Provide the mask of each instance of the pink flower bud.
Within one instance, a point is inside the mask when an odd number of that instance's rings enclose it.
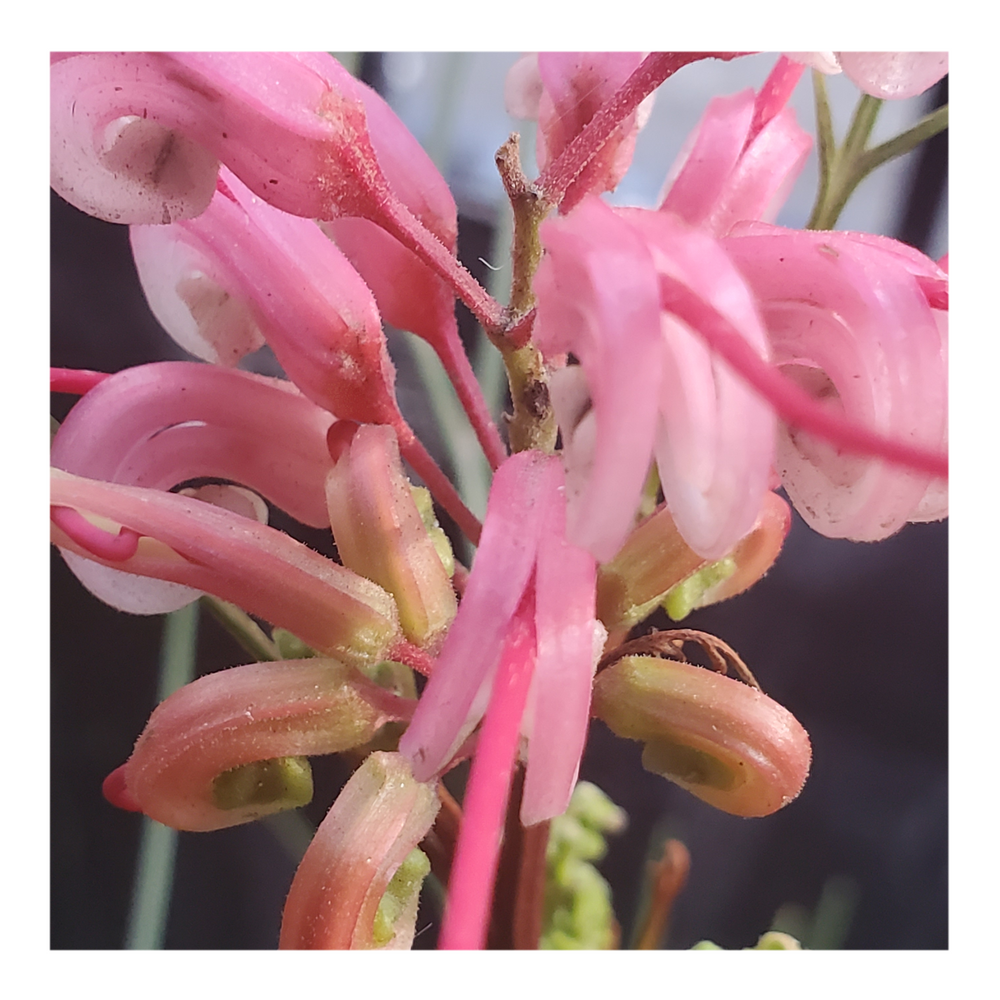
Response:
[[[394,433],[390,427],[361,426],[343,449],[327,478],[326,493],[330,520],[342,565],[384,587],[395,598],[404,635],[421,647],[438,647],[458,608],[452,583],[417,508],[410,484],[404,474]]]
[[[334,660],[314,658],[305,660],[262,663],[236,667],[206,675],[176,691],[155,709],[122,772],[126,794],[146,815],[176,829],[206,831],[244,823],[275,812],[300,806],[312,799],[312,784],[308,763],[300,757],[338,752],[367,743],[387,720],[406,716],[413,704],[382,691],[351,668]]]
[[[788,53],[788,56],[826,74],[844,73],[865,93],[881,99],[903,99],[921,94],[934,85],[948,73],[948,53],[904,53],[828,52],[824,53]]]
[[[787,710],[755,688],[734,679],[692,664],[648,656],[626,656],[599,672],[594,685],[593,713],[619,736],[644,742],[643,765],[648,770],[662,775],[717,808],[742,817],[770,815],[790,802],[800,793],[809,769],[811,750],[807,733]]]

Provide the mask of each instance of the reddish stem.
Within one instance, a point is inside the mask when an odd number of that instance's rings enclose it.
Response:
[[[74,542],[98,558],[111,562],[120,562],[128,560],[136,554],[140,535],[132,529],[122,526],[116,536],[94,525],[73,508],[51,505],[50,510],[51,521]]]
[[[948,456],[944,454],[882,435],[820,405],[803,390],[758,356],[734,326],[711,306],[676,279],[660,275],[661,305],[686,323],[763,397],[788,424],[816,434],[847,452],[874,457],[938,477],[948,478]]]
[[[393,425],[398,438],[401,455],[421,478],[434,497],[453,519],[460,529],[474,544],[478,544],[482,526],[479,521],[464,504],[451,481],[447,478],[401,415]]]
[[[477,436],[491,469],[495,471],[508,456],[507,450],[483,398],[482,392],[455,325],[451,324],[440,342],[433,345]]]
[[[50,370],[50,391],[76,395],[84,395],[95,386],[110,376],[110,373],[105,373],[81,369],[57,368],[53,366]]]
[[[485,943],[504,820],[517,750],[520,727],[535,662],[535,637],[533,621],[533,589],[532,585],[514,617],[500,661],[472,765],[463,806],[463,820],[450,877],[448,898],[439,943],[439,950],[482,949]]]
[[[610,101],[599,110],[556,160],[548,165],[535,183],[535,189],[544,200],[554,205],[559,203],[572,183],[603,147],[621,123],[637,108],[641,101],[670,76],[685,65],[707,58],[729,60],[749,53],[681,52],[651,53],[630,76]]]
[[[424,650],[405,639],[399,639],[391,646],[386,655],[388,659],[402,663],[428,677],[432,674],[437,660]]]

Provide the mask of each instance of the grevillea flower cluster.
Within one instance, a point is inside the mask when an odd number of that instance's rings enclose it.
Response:
[[[163,701],[104,789],[108,800],[182,830],[211,831],[305,804],[313,795],[309,756],[351,752],[360,763],[317,830],[288,894],[279,942],[282,948],[410,948],[421,884],[430,870],[448,889],[438,947],[479,949],[498,932],[491,900],[502,849],[517,877],[515,947],[573,939],[565,824],[545,874],[549,824],[571,806],[591,719],[643,745],[643,764],[718,808],[740,816],[765,816],[793,801],[807,778],[812,750],[805,730],[722,640],[688,628],[629,635],[662,605],[674,619],[752,587],[780,554],[793,507],[822,535],[870,542],[947,513],[947,266],[885,236],[774,226],[774,219],[813,146],[787,102],[805,67],[844,72],[871,96],[904,97],[921,92],[948,72],[942,55],[797,53],[780,57],[759,89],[713,99],[666,178],[657,208],[621,208],[604,199],[626,173],[657,87],[688,63],[737,53],[540,53],[512,67],[505,94],[511,114],[537,120],[539,177],[524,176],[514,135],[496,157],[514,218],[511,301],[494,301],[457,260],[457,208],[443,177],[383,99],[326,54],[61,53],[51,59],[52,188],[75,207],[129,228],[137,271],[155,318],[197,360],[154,363],[111,374],[53,369],[52,389],[82,396],[52,439],[51,538],[84,587],[130,614],[170,613],[206,595],[226,604],[232,629],[258,643],[260,661],[202,676]],[[399,410],[385,325],[411,330],[438,353],[494,475],[481,524]],[[482,397],[457,331],[455,301],[468,306],[505,360],[512,408],[502,435]],[[330,560],[268,524],[269,503],[307,526],[331,530],[340,561]],[[238,363],[266,343],[288,378],[249,374]],[[589,885],[599,850],[585,846],[570,868]],[[444,525],[477,547],[470,567],[457,560]],[[449,771],[472,760],[460,804],[445,783]],[[592,828],[616,830],[623,820],[604,816]],[[580,940],[613,942],[608,926]],[[695,643],[713,669],[689,661]]]

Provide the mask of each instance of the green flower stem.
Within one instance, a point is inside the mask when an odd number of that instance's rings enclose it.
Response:
[[[131,906],[126,931],[125,948],[135,950],[162,950],[165,938],[175,864],[177,835],[176,831],[144,816]],[[199,606],[197,602],[165,616],[160,658],[157,703],[194,679]]]
[[[283,658],[276,645],[247,613],[235,605],[210,595],[203,595],[201,602],[217,622],[236,640],[238,644],[258,662],[278,660]]]
[[[513,233],[511,251],[511,286],[507,330],[513,330],[528,316],[534,306],[533,279],[542,255],[538,227],[552,206],[537,193],[524,175],[520,160],[519,137],[515,132],[497,152],[496,162],[513,210]],[[540,353],[529,341],[516,347],[504,333],[491,332],[491,339],[502,354],[510,388],[513,412],[508,429],[511,451],[516,452],[531,449],[554,453],[557,427],[549,396],[548,373]]]
[[[921,143],[948,127],[948,106],[934,110],[910,128],[884,143],[869,149],[867,145],[883,102],[868,95],[863,95],[856,108],[843,145],[838,148],[834,137],[829,105],[822,75],[814,71],[813,77],[815,98],[820,179],[816,202],[806,228],[813,230],[832,230],[848,200],[862,180],[879,166],[911,151]]]

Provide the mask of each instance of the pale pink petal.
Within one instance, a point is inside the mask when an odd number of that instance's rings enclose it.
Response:
[[[146,815],[176,829],[208,831],[248,822],[281,808],[249,805],[224,810],[213,802],[213,780],[225,771],[272,758],[337,753],[368,742],[391,715],[363,697],[371,683],[356,683],[357,672],[335,660],[314,658],[305,660],[253,664],[210,673],[179,689],[154,710],[123,771],[127,791]],[[413,704],[398,698],[403,712]]]
[[[808,67],[828,75],[835,75],[843,72],[836,53],[832,52],[788,52],[784,54],[789,58],[804,64]]]
[[[649,467],[657,419],[662,365],[662,353],[656,277],[649,251],[634,230],[594,196],[585,200],[569,215],[542,223],[541,237],[545,252],[534,283],[538,304],[534,340],[548,359],[571,351],[581,362],[592,401],[595,422],[591,472],[580,492],[576,492],[572,468],[568,493],[568,538],[603,562],[612,558],[629,531]],[[572,436],[574,427],[563,429]]]
[[[804,232],[756,228],[756,234],[725,239],[725,247],[757,295],[773,347],[775,362],[813,396],[884,435],[933,449],[942,449],[946,442],[947,381],[942,358],[942,339],[926,296],[907,264],[878,245],[840,233]],[[831,536],[873,541],[894,533],[913,515],[930,482],[930,475],[839,452],[808,434],[790,431],[780,437],[778,465],[784,484],[797,508],[818,531]]]
[[[767,489],[773,457],[775,422],[771,408],[701,340],[697,333],[666,312],[662,319],[662,342],[665,361],[660,401],[661,423],[655,450],[664,495],[682,537],[698,554],[714,560],[723,556],[752,528]],[[692,229],[669,214],[639,210],[621,210],[621,217],[646,239],[658,274],[679,281],[725,316],[761,358],[770,356],[767,337],[747,285],[716,240],[703,231]]]
[[[504,93],[504,103],[508,114],[515,118],[538,121],[539,107],[543,89],[543,83],[539,70],[537,53],[529,53],[520,57],[509,70],[505,78]]]
[[[149,236],[159,245],[175,241],[193,249],[201,264],[196,272],[169,270],[173,264],[186,262],[185,256],[144,256],[137,260],[144,286],[179,288],[196,276],[211,280],[228,298],[243,303],[289,376],[311,400],[341,417],[366,422],[394,422],[397,418],[393,386],[394,375],[374,298],[360,276],[315,223],[279,211],[257,198],[223,167],[218,190],[208,209],[200,217],[160,228]]]
[[[290,631],[316,650],[360,659],[385,657],[398,637],[398,619],[393,599],[375,584],[356,575],[281,532],[210,504],[163,491],[99,482],[52,469],[50,495],[52,507],[70,507],[113,535],[121,525],[140,534],[138,550],[132,557],[112,561],[96,555],[87,546],[52,524],[52,543],[113,570],[180,584],[213,594]]]
[[[203,477],[228,479],[257,491],[298,520],[315,527],[328,527],[324,482],[332,465],[325,437],[333,421],[329,413],[302,397],[290,383],[234,370],[186,362],[165,362],[135,367],[111,376],[86,394],[70,412],[52,441],[51,464],[80,476],[122,484],[168,490],[185,481]]]
[[[535,582],[535,628],[537,639],[537,654],[523,730],[528,736],[527,766],[520,816],[526,827],[564,813],[575,785],[589,724],[591,687],[595,666],[595,608],[596,564],[590,553],[565,541],[565,502],[550,504],[548,522],[541,530]]]
[[[298,868],[284,908],[279,943],[281,949],[363,949],[375,947],[373,932],[377,908],[396,870],[428,832],[441,805],[433,787],[416,782],[411,775],[408,762],[400,754],[377,752],[371,754],[346,784],[315,835]]]
[[[538,68],[543,86],[538,113],[537,157],[540,170],[556,159],[603,105],[608,102],[643,61],[643,53],[581,53],[549,52],[538,55]],[[569,187],[560,205],[560,211],[568,211],[587,193],[597,194],[614,189],[630,165],[636,137],[641,126],[637,112],[623,122],[612,137]],[[648,104],[642,119],[648,117]]]
[[[902,99],[919,95],[929,89],[948,73],[948,52],[905,53],[838,52],[837,56],[843,72],[865,93],[881,99]]]
[[[787,60],[778,64],[757,96],[751,89],[733,96],[714,98],[669,174],[660,210],[672,212],[693,225],[702,226],[715,235],[724,235],[737,221],[751,219],[773,220],[806,162],[812,138],[797,125],[793,109],[782,106],[793,88],[797,74],[782,74]]]
[[[534,572],[545,512],[556,495],[562,475],[557,460],[529,451],[514,455],[500,467],[493,480],[481,539],[459,610],[445,640],[434,671],[420,699],[413,721],[400,741],[400,751],[412,760],[416,778],[424,781],[445,767],[482,717],[487,704],[507,629]]]

